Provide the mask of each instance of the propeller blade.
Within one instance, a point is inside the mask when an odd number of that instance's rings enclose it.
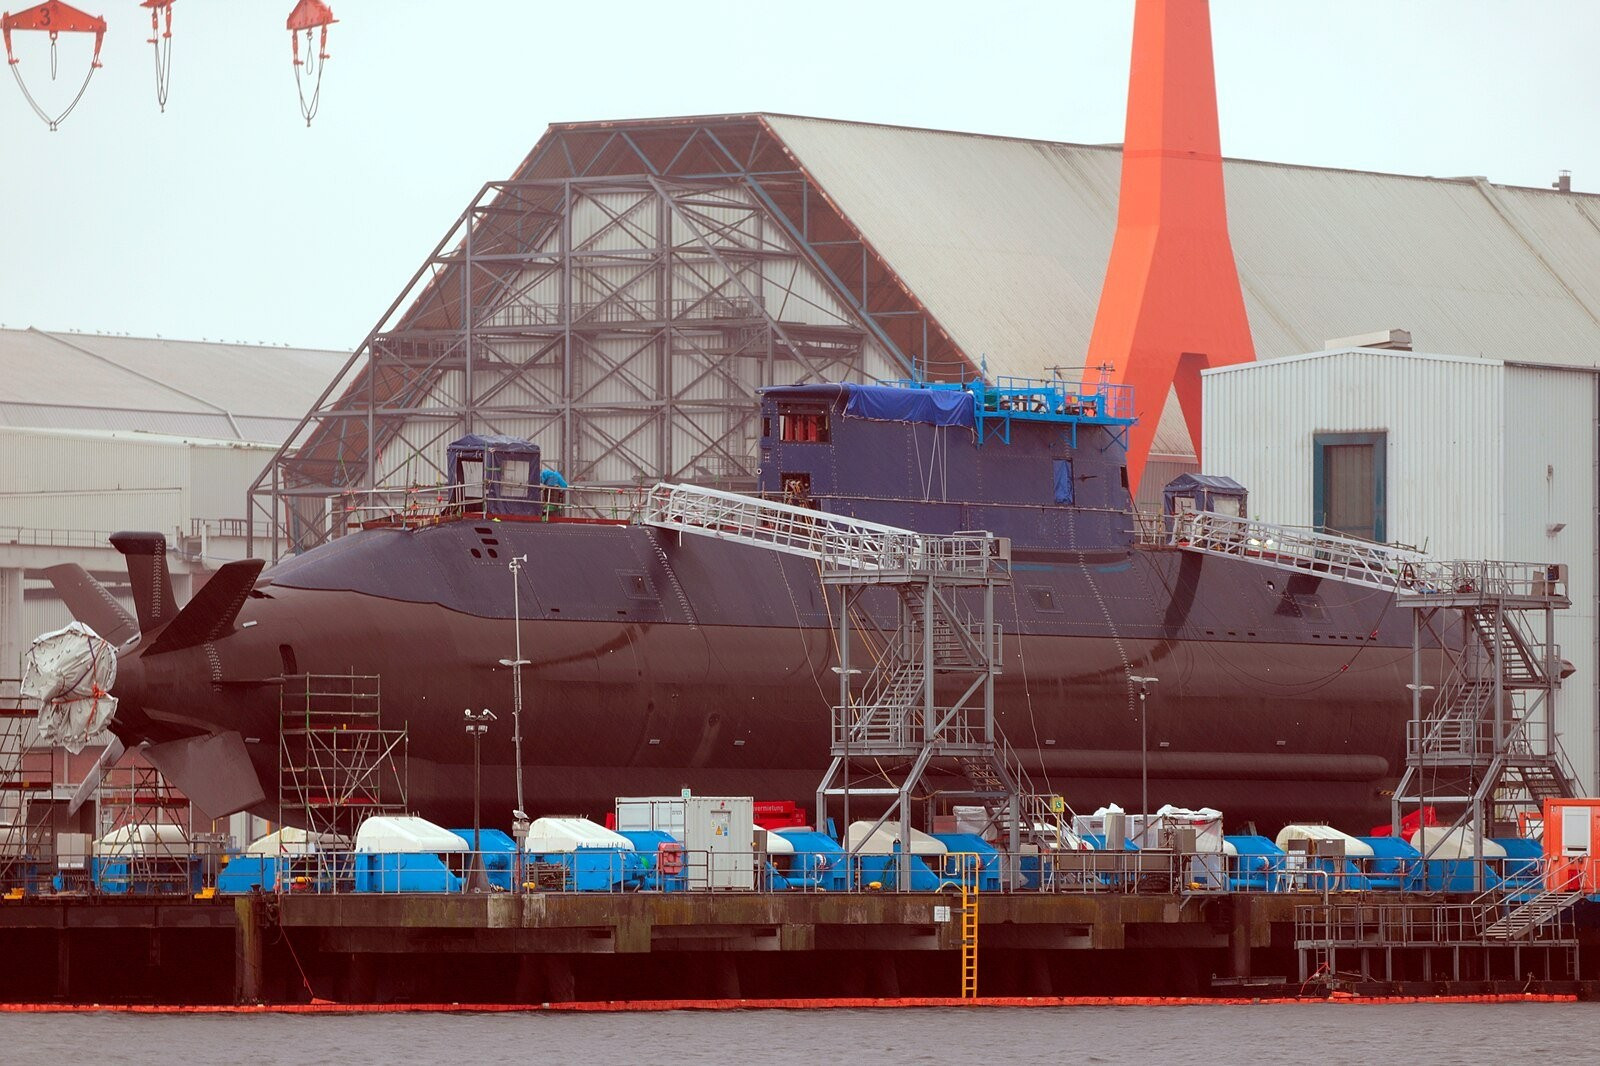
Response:
[[[79,809],[96,790],[109,770],[124,754],[125,748],[122,741],[113,734],[108,745],[75,790],[68,807],[68,817],[75,815]]]

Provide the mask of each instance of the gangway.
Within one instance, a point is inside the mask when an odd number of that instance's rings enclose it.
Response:
[[[850,824],[852,799],[867,799],[882,811],[862,842],[890,819],[899,819],[901,853],[909,855],[913,797],[931,772],[940,769],[966,781],[968,788],[943,790],[943,795],[978,798],[1009,831],[1009,856],[1014,864],[1031,792],[1026,773],[995,727],[993,687],[1001,666],[1001,632],[995,616],[995,589],[1010,582],[1009,540],[984,531],[933,535],[747,495],[663,482],[651,489],[640,521],[658,528],[734,542],[816,560],[824,588],[838,587],[839,699],[832,712],[830,763],[817,790],[817,821],[826,819],[829,800],[842,800],[845,826]],[[892,589],[898,600],[897,627],[884,633],[869,622],[858,626],[862,597],[879,588]],[[856,668],[851,657],[864,646],[873,653],[870,669]],[[909,888],[909,863],[897,863],[900,888]]]
[[[1412,611],[1412,720],[1408,722],[1406,768],[1392,801],[1393,829],[1398,832],[1404,808],[1442,807],[1458,813],[1448,828],[1471,828],[1481,877],[1481,841],[1488,836],[1516,833],[1520,814],[1541,809],[1544,799],[1576,796],[1575,784],[1556,735],[1554,706],[1563,671],[1554,633],[1554,610],[1570,607],[1564,564],[1438,559],[1415,549],[1376,543],[1305,528],[1271,524],[1213,512],[1188,512],[1138,524],[1138,538],[1144,545],[1240,559],[1281,570],[1335,579],[1393,593],[1396,605]],[[1422,634],[1441,610],[1460,613],[1463,648],[1425,715],[1423,705]],[[1439,830],[1424,857],[1429,857],[1452,836]]]

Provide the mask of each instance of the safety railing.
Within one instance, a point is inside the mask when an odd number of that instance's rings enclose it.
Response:
[[[1299,527],[1272,524],[1211,512],[1186,512],[1165,517],[1158,526],[1136,512],[1133,527],[1142,545],[1169,546],[1241,558],[1282,568],[1298,569],[1404,594],[1567,599],[1566,569],[1556,564],[1477,560],[1437,560],[1420,551]]]
[[[947,577],[982,579],[1009,574],[1008,542],[983,531],[962,531],[948,536],[936,536],[754,496],[689,485],[661,483],[651,488],[641,521],[652,526],[740,543],[820,561],[826,571],[872,577],[930,574]]]
[[[18,880],[7,886],[31,895],[178,896],[200,893],[471,895],[483,893],[794,892],[899,892],[900,853],[846,855],[842,848],[728,852],[667,846],[651,849],[585,848],[573,852],[535,854],[507,851],[377,854],[330,848],[269,855],[184,854],[96,856],[69,866],[40,851],[12,871]],[[1484,927],[1528,902],[1582,884],[1580,867],[1533,858],[1449,858],[1246,855],[1168,850],[1084,850],[1031,846],[1015,857],[997,851],[910,855],[905,861],[911,893],[942,892],[958,887],[961,861],[977,862],[982,892],[1059,895],[1286,895],[1313,898],[1326,906],[1444,905],[1465,907]]]
[[[578,521],[624,524],[638,521],[643,512],[647,490],[637,487],[575,485],[526,487],[516,497],[483,497],[481,486],[439,485],[350,491],[333,498],[337,524],[347,529],[388,527],[417,528],[460,519],[514,518],[523,520]]]

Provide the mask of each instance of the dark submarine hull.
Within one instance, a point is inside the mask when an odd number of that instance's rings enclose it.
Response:
[[[483,746],[483,810],[495,825],[514,807],[510,670],[498,663],[514,654],[510,556],[527,555],[520,594],[524,659],[523,761],[529,813],[604,814],[618,795],[695,792],[810,802],[826,765],[830,706],[837,697],[833,622],[814,563],[756,548],[637,526],[466,518],[433,525],[358,531],[268,571],[240,612],[238,629],[212,646],[207,666],[230,692],[229,721],[170,713],[194,664],[175,655],[146,660],[142,700],[168,727],[239,730],[269,801],[261,813],[276,816],[278,688],[270,679],[286,672],[380,674],[384,724],[409,730],[409,805],[436,822],[468,825],[472,806],[472,746],[462,727],[462,709],[489,707],[499,716]],[[1303,818],[1362,828],[1384,821],[1401,762],[1412,672],[1410,614],[1383,591],[1285,573],[1250,561],[1168,549],[1130,548],[1093,554],[1020,549],[996,612],[1005,632],[1005,669],[995,688],[998,723],[1041,789],[1061,793],[1079,810],[1113,801],[1137,810],[1141,759],[1137,699],[1128,674],[1159,676],[1149,695],[1148,761],[1151,805],[1217,806],[1232,826],[1251,820],[1264,829]],[[1436,681],[1445,658],[1435,643],[1424,655],[1425,680]],[[872,609],[891,619],[893,603],[886,592]]]

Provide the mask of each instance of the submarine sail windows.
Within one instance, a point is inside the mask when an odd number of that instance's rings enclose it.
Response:
[[[828,416],[826,410],[812,410],[808,411],[786,411],[781,413],[781,438],[783,442],[802,443],[827,443],[830,439]]]
[[[1315,524],[1328,531],[1378,542],[1386,541],[1386,434],[1382,432],[1316,433],[1313,439],[1313,499]]]

